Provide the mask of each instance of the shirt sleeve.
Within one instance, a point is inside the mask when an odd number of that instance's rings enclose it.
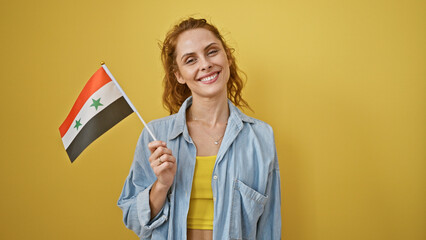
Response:
[[[280,178],[280,174],[279,170],[277,154],[276,149],[274,144],[274,151],[275,151],[272,171],[268,174],[268,184],[266,193],[268,200],[265,205],[264,211],[262,215],[259,220],[257,227],[257,235],[256,239],[281,239],[281,199]],[[264,236],[268,236],[267,238]]]
[[[163,207],[157,215],[151,221],[151,211],[149,203],[149,196],[151,188],[156,179],[148,159],[150,155],[150,152],[147,146],[150,140],[147,131],[144,129],[140,137],[136,147],[134,159],[128,176],[126,180],[121,194],[118,201],[118,206],[123,210],[123,220],[126,227],[132,230],[142,239],[150,239],[154,229],[160,226],[168,219],[170,203],[168,197]]]

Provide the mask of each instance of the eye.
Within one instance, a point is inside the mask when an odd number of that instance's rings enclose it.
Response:
[[[208,54],[209,56],[214,55],[220,50],[216,49],[213,49],[209,51],[208,50]]]
[[[197,60],[195,58],[191,57],[190,57],[185,60],[185,64],[191,64],[195,62]]]

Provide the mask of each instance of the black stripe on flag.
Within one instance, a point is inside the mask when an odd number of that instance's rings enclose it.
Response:
[[[88,121],[87,123],[80,131],[73,140],[66,150],[71,161],[72,162],[79,156],[84,149],[100,136],[129,115],[134,112],[133,111],[128,104],[124,98],[125,97],[120,97]]]

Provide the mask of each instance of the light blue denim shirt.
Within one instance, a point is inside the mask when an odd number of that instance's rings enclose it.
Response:
[[[232,239],[281,239],[281,231],[280,175],[272,128],[268,124],[245,115],[228,100],[230,113],[226,130],[217,157],[212,175],[212,187],[214,206],[213,239],[217,240]],[[183,104],[178,113],[167,117],[150,122],[149,126],[159,140],[165,141],[177,160],[177,172],[165,203],[163,207],[156,217],[151,220],[149,200],[150,189],[156,178],[148,160],[150,153],[147,144],[153,140],[144,129],[137,144],[133,163],[117,205],[123,210],[123,219],[126,226],[137,234],[142,239],[167,240],[182,240],[187,239],[187,216],[189,207],[195,164],[196,148],[188,132],[186,121],[186,110],[192,103],[191,96]]]

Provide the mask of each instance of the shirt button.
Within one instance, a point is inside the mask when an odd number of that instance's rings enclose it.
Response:
[[[213,178],[215,180],[217,180],[218,176],[217,178],[217,175],[214,175]]]
[[[216,200],[216,198],[214,196],[213,199],[214,203]]]

